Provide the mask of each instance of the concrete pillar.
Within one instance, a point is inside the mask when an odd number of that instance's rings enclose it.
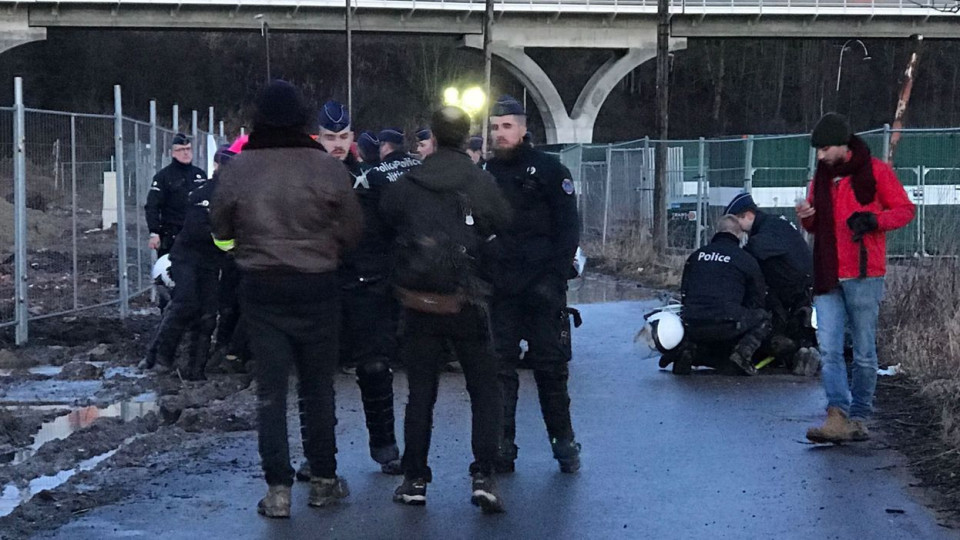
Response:
[[[572,111],[568,112],[555,86],[543,69],[524,51],[523,47],[494,42],[492,49],[494,55],[503,60],[506,69],[524,85],[539,110],[545,127],[547,144],[564,143],[592,143],[594,125],[601,107],[617,83],[639,65],[656,56],[656,47],[644,45],[627,49],[623,54],[611,59],[598,68],[582,89]],[[477,47],[479,42],[472,36],[464,36],[464,46]],[[686,40],[678,39],[670,43],[673,50],[686,48]]]
[[[17,9],[15,8],[10,11],[5,10],[0,16],[0,54],[21,45],[32,42],[46,39],[46,28],[40,27],[30,27],[28,20],[28,12],[26,8]]]

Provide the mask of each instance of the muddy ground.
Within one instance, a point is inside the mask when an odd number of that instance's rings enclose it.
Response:
[[[31,345],[15,350],[4,344],[0,358],[0,376],[0,538],[25,538],[42,531],[51,531],[89,511],[115,503],[144,486],[176,495],[178,487],[162,484],[172,473],[204,475],[225,448],[255,440],[254,398],[247,375],[216,375],[206,382],[190,383],[171,377],[161,378],[135,370],[159,317],[154,313],[138,314],[122,322],[111,316],[88,313],[72,317],[43,320],[31,325]],[[933,408],[921,400],[908,380],[881,378],[878,394],[880,439],[905,454],[923,499],[939,512],[941,527],[955,527],[960,516],[960,455],[939,443]],[[572,304],[656,297],[658,293],[625,281],[613,280],[599,287],[589,283],[571,294]],[[257,477],[259,467],[244,453],[231,465]],[[359,402],[337,405],[357,410]],[[50,438],[38,446],[35,437]],[[53,426],[61,431],[49,433]]]

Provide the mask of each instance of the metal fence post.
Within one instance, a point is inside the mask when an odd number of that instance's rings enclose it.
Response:
[[[210,106],[208,110],[208,133],[212,136],[215,132],[214,107]]]
[[[172,129],[174,133],[179,133],[179,119],[180,121],[179,114],[179,104],[174,103],[172,107],[172,113],[173,117],[172,120]]]
[[[808,180],[813,180],[816,170],[817,158],[817,149],[810,147],[808,155]]]
[[[219,136],[221,143],[222,144],[226,143],[225,137],[224,122],[222,119],[220,122],[219,120]]]
[[[157,105],[156,100],[150,100],[149,135],[149,143],[151,152],[150,167],[148,173],[151,179],[156,175],[159,166],[158,161],[161,157],[158,146],[157,117]],[[152,268],[156,258],[156,251],[151,249],[148,254],[150,259],[150,267]],[[150,290],[151,302],[155,303],[157,299],[156,297],[157,293],[155,286],[151,286]],[[141,206],[138,201],[138,213]]]
[[[16,77],[14,81],[14,104],[15,108],[13,132],[14,172],[14,216],[15,250],[15,317],[16,321],[15,342],[18,346],[24,344],[28,341],[28,320],[29,316],[27,291],[27,245],[26,210],[25,117],[23,98],[22,78]]]
[[[749,193],[752,192],[752,186],[754,170],[753,165],[754,135],[747,135],[746,142],[744,168],[744,190]]]
[[[118,209],[117,218],[119,298],[119,315],[121,319],[126,318],[129,308],[129,299],[127,253],[126,213],[123,135],[123,124],[121,90],[120,85],[114,85],[115,109],[115,142],[117,205]]]
[[[705,160],[706,142],[704,137],[699,137],[698,165],[697,188],[696,228],[694,249],[698,249],[702,244],[702,236],[705,225],[705,218],[704,214],[705,210],[704,200],[706,177],[706,164]]]
[[[891,130],[889,124],[884,124],[883,129],[883,142],[882,153],[884,161],[889,155],[890,146],[891,142]],[[894,164],[890,163],[891,167]]]
[[[191,139],[193,151],[194,161],[199,153],[200,142],[198,140],[198,114],[197,110],[192,110],[191,119]]]
[[[74,309],[79,309],[79,283],[78,260],[78,231],[77,208],[77,156],[76,149],[77,145],[76,128],[76,114],[71,114],[71,132],[70,136],[71,154],[71,202],[72,224],[72,266],[73,298]]]
[[[608,145],[606,151],[606,163],[607,161],[604,201],[604,206],[602,232],[602,247],[605,251],[607,237],[609,213],[611,202],[612,168],[612,147]]]

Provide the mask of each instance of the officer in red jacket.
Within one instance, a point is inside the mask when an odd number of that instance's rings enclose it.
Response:
[[[869,439],[869,434],[863,423],[871,414],[877,374],[876,330],[886,267],[886,232],[906,226],[915,216],[915,208],[889,165],[871,155],[868,146],[852,132],[844,117],[831,112],[820,120],[812,133],[811,144],[817,151],[818,165],[806,199],[797,205],[796,210],[804,228],[814,235],[814,303],[817,310],[818,326],[817,334],[823,365],[822,378],[828,403],[827,418],[824,425],[807,430],[807,438],[814,442],[843,442]],[[849,384],[843,354],[845,325],[850,327],[853,344],[854,360]]]

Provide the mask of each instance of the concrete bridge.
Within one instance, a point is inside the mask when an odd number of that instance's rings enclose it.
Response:
[[[595,120],[603,102],[622,77],[656,55],[656,0],[496,0],[492,51],[525,86],[543,118],[548,142],[591,142]],[[782,37],[801,38],[905,38],[918,33],[927,38],[960,38],[960,15],[953,8],[960,0],[672,0],[672,50],[686,48],[686,38]],[[69,27],[137,29],[258,30],[263,19],[276,31],[342,32],[345,26],[345,0],[62,0],[27,0],[18,2],[0,1],[0,52],[27,42],[45,39],[47,27]],[[483,0],[351,0],[354,32],[438,34],[461,36],[464,47],[482,47]],[[616,49],[620,54],[599,67],[585,85],[571,111],[567,109],[551,79],[524,50],[529,47]]]

